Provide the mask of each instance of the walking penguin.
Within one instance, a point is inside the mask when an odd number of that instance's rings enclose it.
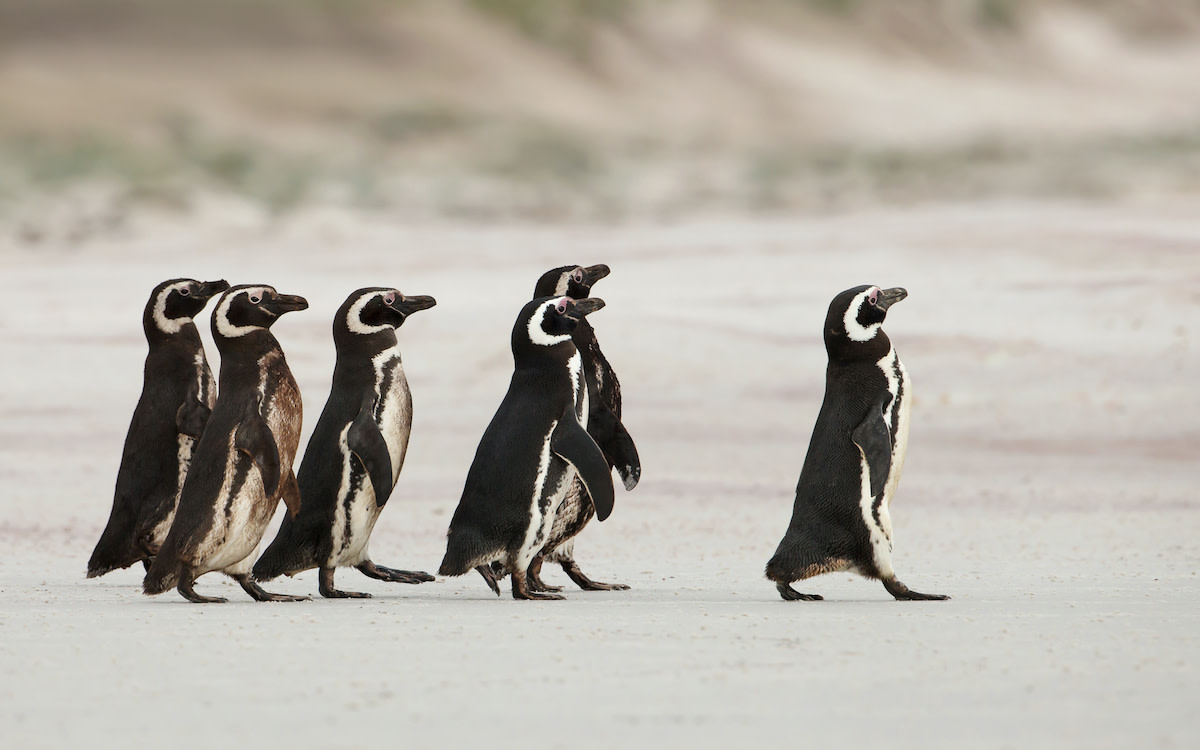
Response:
[[[220,299],[212,316],[212,332],[221,357],[218,397],[184,483],[175,520],[142,585],[146,595],[160,594],[174,585],[189,602],[219,602],[225,599],[197,595],[193,589],[195,579],[210,571],[222,571],[237,581],[257,601],[293,601],[305,598],[267,593],[249,578],[254,553],[281,497],[293,515],[299,510],[299,493],[292,469],[301,430],[302,408],[300,393],[277,340],[269,330],[282,314],[308,308],[303,297],[278,294],[274,288],[262,284],[231,287]]]
[[[515,370],[506,395],[481,440],[448,531],[447,549],[438,573],[451,576],[463,575],[474,568],[487,578],[486,568],[496,561],[511,574],[514,599],[562,599],[562,595],[532,590],[527,581],[527,568],[549,538],[557,510],[577,474],[601,522],[611,513],[614,500],[611,470],[601,450],[586,429],[589,396],[581,356],[570,336],[581,319],[604,306],[603,300],[588,298],[577,300],[562,296],[536,299],[524,305],[511,334]]]
[[[411,397],[395,333],[410,314],[433,307],[437,302],[430,296],[406,296],[392,288],[363,288],[352,293],[338,311],[332,326],[337,356],[331,392],[307,446],[297,476],[301,501],[299,514],[285,517],[275,539],[253,567],[254,579],[261,581],[320,567],[319,594],[330,598],[369,597],[366,593],[339,591],[333,587],[336,567],[353,566],[367,576],[380,580],[414,584],[435,580],[430,574],[384,568],[370,561],[368,539],[402,469],[410,434],[412,415]]]
[[[797,592],[789,584],[828,572],[849,571],[882,581],[887,591],[898,600],[945,600],[949,596],[915,593],[897,579],[892,564],[892,530],[889,507],[899,481],[906,454],[911,404],[911,384],[905,369],[882,328],[888,309],[908,295],[905,289],[862,286],[839,293],[830,304],[823,333],[828,356],[825,394],[798,482],[792,520],[765,572],[784,600],[820,600],[822,596]]]
[[[230,287],[225,280],[202,282],[191,279],[173,279],[160,283],[152,292],[143,312],[143,327],[149,348],[144,367],[143,388],[126,436],[109,520],[87,564],[88,579],[141,562],[146,565],[158,552],[174,517],[179,494],[190,464],[195,443],[203,431],[217,395],[214,381],[194,319],[211,298]]]
[[[621,421],[622,408],[621,387],[615,372],[602,352],[590,322],[583,317],[570,336],[581,356],[589,397],[588,432],[600,447],[610,467],[616,468],[627,492],[637,486],[641,474],[640,460],[634,443]],[[630,588],[626,584],[594,582],[583,573],[573,556],[574,540],[594,516],[593,504],[583,494],[583,484],[576,478],[557,510],[553,527],[545,544],[530,565],[527,578],[532,589],[540,591],[561,591],[561,587],[547,585],[541,580],[540,572],[544,561],[557,562],[569,578],[583,590],[624,590]],[[608,265],[587,266],[564,266],[550,270],[541,276],[535,286],[534,298],[564,295],[576,300],[587,298],[594,284],[610,274]],[[498,595],[499,587],[493,568],[491,577],[483,576]]]

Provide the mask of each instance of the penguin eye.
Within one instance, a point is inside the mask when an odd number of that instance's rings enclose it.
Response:
[[[181,296],[186,297],[190,296],[191,292],[190,287],[183,287],[178,290],[178,292]]]
[[[878,290],[871,290],[868,296],[868,299],[871,305],[876,305],[878,298]]]
[[[248,298],[251,303],[257,305],[263,300],[260,294],[254,293],[256,294],[251,294]]]
[[[560,314],[565,314],[567,311],[567,304],[565,300],[560,300],[556,305],[555,310]]]
[[[383,295],[383,300],[385,304],[389,306],[393,304],[395,300],[396,296],[394,292],[389,292]]]
[[[572,279],[577,283],[582,283],[583,279],[583,273],[581,269],[576,269],[572,274]]]

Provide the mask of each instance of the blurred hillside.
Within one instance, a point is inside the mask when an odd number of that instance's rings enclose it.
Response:
[[[276,213],[325,202],[416,217],[615,219],[720,212],[824,211],[868,204],[1046,195],[1096,197],[1200,193],[1200,0],[276,0],[7,0],[0,5],[0,218],[32,242],[45,235],[64,201],[93,215],[93,224],[117,223],[131,209],[188,210],[201,195],[231,195]]]

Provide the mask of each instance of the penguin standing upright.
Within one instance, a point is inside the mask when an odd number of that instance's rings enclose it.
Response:
[[[363,288],[352,293],[334,316],[333,331],[337,355],[331,392],[306,449],[297,476],[301,501],[300,511],[294,518],[286,515],[275,539],[252,568],[258,581],[320,567],[319,593],[327,598],[370,597],[365,593],[339,591],[333,587],[335,568],[352,565],[367,576],[381,580],[414,584],[435,580],[425,572],[410,572],[377,566],[369,557],[367,540],[397,480],[405,458],[412,421],[412,401],[397,342],[396,330],[410,314],[433,307],[437,302],[429,296],[406,296],[391,288]]]
[[[887,591],[899,600],[942,600],[950,597],[913,592],[897,579],[891,562],[892,534],[889,506],[899,481],[906,454],[911,404],[911,384],[906,371],[882,328],[889,307],[908,296],[905,289],[862,286],[840,293],[830,304],[823,333],[828,356],[825,394],[798,482],[792,520],[765,572],[784,600],[820,600],[822,596],[797,593],[789,583],[829,572],[850,571],[882,581]]]
[[[222,571],[236,580],[249,595],[260,601],[293,601],[304,598],[267,593],[249,578],[254,553],[281,497],[293,515],[299,510],[300,497],[292,467],[298,444],[302,419],[302,399],[278,342],[268,329],[285,313],[308,308],[303,297],[279,294],[270,285],[243,285],[229,289],[220,299],[212,316],[212,332],[221,356],[218,397],[183,486],[175,519],[158,555],[146,575],[142,588],[147,595],[160,594],[174,585],[189,602],[217,602],[226,600],[197,595],[192,588],[196,578],[210,571]]]
[[[640,478],[641,464],[635,445],[621,421],[622,403],[620,384],[615,372],[602,352],[590,322],[583,317],[570,336],[581,356],[589,397],[588,432],[600,447],[610,467],[616,468],[627,492],[635,488]],[[569,578],[583,590],[626,590],[628,585],[594,582],[583,573],[573,556],[574,539],[595,515],[593,505],[583,494],[583,484],[577,479],[568,491],[555,515],[555,521],[546,543],[531,564],[528,573],[530,585],[536,590],[559,591],[560,587],[547,586],[539,577],[543,561],[557,562]],[[535,285],[534,298],[564,295],[576,300],[588,297],[594,284],[610,274],[608,265],[601,264],[588,267],[566,266],[546,271]]]
[[[448,531],[447,549],[438,573],[451,576],[463,575],[474,568],[483,573],[495,561],[512,574],[514,599],[562,599],[561,595],[531,590],[527,583],[527,568],[548,539],[556,511],[577,474],[601,521],[611,513],[614,497],[610,467],[584,425],[588,412],[588,392],[580,355],[570,337],[579,320],[605,304],[599,299],[575,300],[562,296],[536,299],[526,304],[518,317],[511,338],[515,369],[506,395],[481,440]]]
[[[225,280],[202,282],[191,279],[173,279],[160,283],[152,292],[143,312],[143,326],[149,349],[145,362],[143,388],[126,436],[109,520],[87,564],[88,579],[140,562],[147,564],[157,554],[170,526],[195,443],[203,431],[216,398],[215,384],[193,317],[201,311],[211,297],[229,288]]]

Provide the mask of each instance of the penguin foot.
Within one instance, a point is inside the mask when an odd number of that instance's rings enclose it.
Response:
[[[886,590],[897,600],[904,601],[927,600],[950,600],[948,595],[928,594],[913,591],[904,584],[895,578],[881,580]]]
[[[537,556],[531,563],[527,571],[526,577],[530,590],[537,592],[548,592],[557,593],[562,591],[563,587],[546,584],[541,578],[540,574],[543,562],[543,557]]]
[[[474,568],[482,576],[489,587],[499,597],[501,594],[497,577],[490,565],[481,565]]]
[[[194,603],[224,603],[228,601],[225,597],[208,597],[197,594],[193,589],[194,580],[187,578],[181,578],[177,586],[178,592],[187,600]]]
[[[629,590],[629,585],[616,583],[604,583],[591,580],[582,572],[578,565],[573,559],[559,562],[563,572],[581,589],[587,591],[598,591]]]
[[[515,570],[511,576],[513,585],[512,594],[514,599],[535,600],[563,600],[566,598],[560,594],[533,590],[528,586],[525,573],[519,573]]]
[[[348,592],[339,590],[334,587],[334,573],[336,571],[332,568],[321,568],[319,578],[318,589],[321,596],[327,598],[372,598],[371,594],[364,592]]]
[[[365,575],[372,578],[385,581],[412,584],[417,584],[434,581],[436,577],[421,571],[407,571],[379,566],[368,560],[355,567]]]
[[[251,596],[254,600],[262,602],[285,602],[310,601],[312,597],[304,596],[286,595],[267,592],[251,579],[248,574],[240,574],[242,575],[232,576],[241,586],[245,592]]]
[[[782,598],[787,601],[793,601],[797,600],[808,601],[817,601],[824,600],[822,596],[814,594],[804,594],[793,589],[790,585],[782,583],[777,583],[777,589]]]

